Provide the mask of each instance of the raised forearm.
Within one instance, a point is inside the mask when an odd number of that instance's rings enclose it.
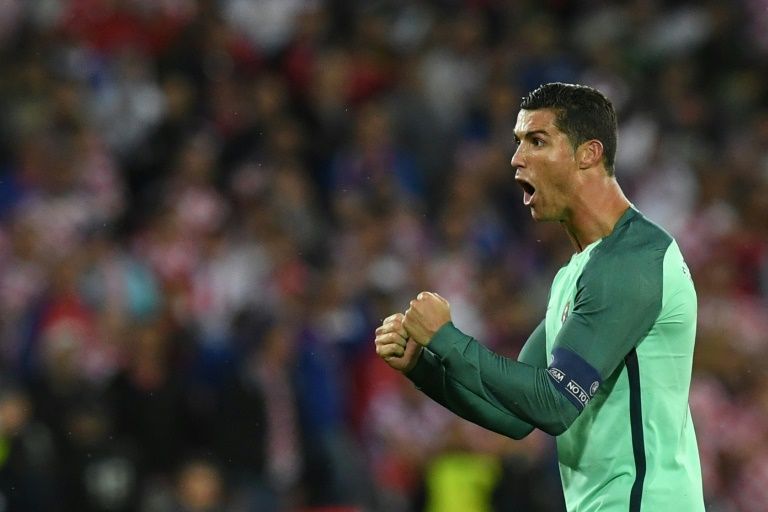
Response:
[[[480,395],[474,393],[461,383],[448,377],[442,364],[436,356],[428,350],[423,350],[416,367],[406,375],[416,386],[428,396],[461,417],[488,429],[515,439],[521,439],[529,434],[534,427],[521,419],[510,411],[499,407]]]
[[[534,366],[495,354],[470,337],[462,333],[451,324],[447,324],[437,332],[431,341],[429,347],[443,366],[447,380],[453,381],[498,409],[512,414],[530,424],[554,435],[564,432],[578,415],[578,410],[553,385],[546,369]]]

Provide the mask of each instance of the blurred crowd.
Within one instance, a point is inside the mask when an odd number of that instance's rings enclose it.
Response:
[[[701,452],[707,506],[713,512],[768,510],[768,374],[760,362],[768,359],[768,6],[765,0],[682,2],[672,1],[324,0],[1,0],[0,10],[0,511],[164,512],[327,511],[557,511],[563,508],[552,438],[539,433],[517,443],[455,418],[377,360],[372,346],[375,326],[422,290],[435,290],[450,300],[456,325],[502,354],[514,357],[544,311],[550,281],[572,251],[559,226],[533,224],[509,164],[519,100],[527,91],[548,80],[596,85],[613,100],[620,119],[617,179],[639,209],[677,236],[694,276],[699,296],[699,324],[691,402]]]

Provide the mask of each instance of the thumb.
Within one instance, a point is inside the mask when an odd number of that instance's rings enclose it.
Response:
[[[436,297],[437,299],[446,304],[448,304],[448,301],[436,292],[428,292],[430,293]]]
[[[422,346],[411,337],[408,337],[405,349],[405,354],[409,355],[421,350]]]
[[[437,294],[437,293],[429,291],[422,291],[424,292],[420,292],[417,296],[417,300],[423,300],[428,297],[430,297],[435,298],[444,302],[445,302],[445,299],[444,299]]]

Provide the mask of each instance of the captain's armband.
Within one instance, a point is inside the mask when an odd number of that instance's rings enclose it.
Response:
[[[565,348],[559,347],[553,351],[554,359],[547,369],[550,378],[558,390],[581,412],[596,393],[602,381],[597,371],[586,361],[574,352]]]

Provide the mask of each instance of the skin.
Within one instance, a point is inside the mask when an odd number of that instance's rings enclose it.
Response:
[[[408,334],[403,325],[406,316],[400,312],[386,318],[376,330],[375,345],[377,355],[383,359],[389,366],[398,371],[405,373],[409,372],[415,366],[422,351],[422,345],[409,338]]]
[[[523,202],[530,208],[533,220],[561,222],[577,253],[593,242],[609,235],[618,220],[630,205],[614,177],[607,172],[603,157],[603,144],[594,138],[574,147],[568,137],[556,125],[556,114],[552,109],[522,110],[518,114],[515,130],[518,147],[511,160],[516,180],[524,190]],[[442,326],[451,321],[450,306],[447,300],[432,292],[421,292],[403,315],[397,314],[388,317],[376,331],[376,351],[392,368],[406,373],[414,367],[421,353],[421,347],[427,346],[434,335]],[[530,187],[535,190],[531,196]]]
[[[563,225],[577,252],[593,242],[610,234],[615,224],[630,205],[614,177],[608,174],[603,161],[603,144],[598,140],[589,140],[574,148],[567,136],[555,126],[555,112],[549,109],[531,110],[522,109],[518,115],[515,132],[519,145],[511,161],[511,166],[516,169],[515,178],[521,185],[528,183],[536,189],[529,205],[532,217],[538,221],[558,221]]]

